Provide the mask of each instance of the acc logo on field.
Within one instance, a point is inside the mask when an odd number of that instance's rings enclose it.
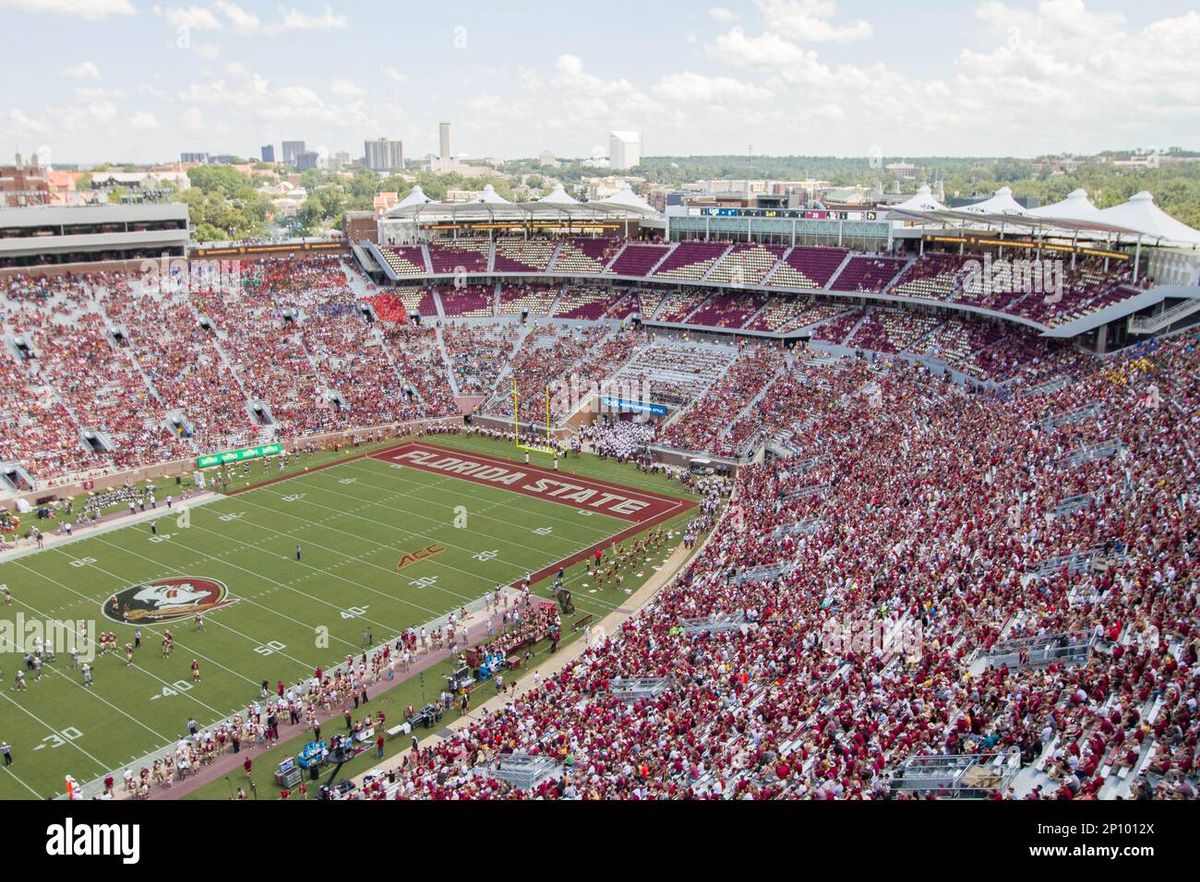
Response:
[[[123,623],[145,622],[158,623],[171,621],[213,611],[237,602],[237,598],[230,598],[227,586],[215,580],[199,578],[177,578],[159,580],[132,586],[115,594],[115,610],[111,598],[103,606],[103,613],[109,619]]]
[[[431,545],[426,548],[406,554],[397,564],[396,570],[400,571],[418,563],[431,559],[445,553],[446,548],[439,545]]]

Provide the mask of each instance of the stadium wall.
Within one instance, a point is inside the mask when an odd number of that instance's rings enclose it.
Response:
[[[77,497],[91,490],[101,492],[122,486],[127,482],[136,483],[190,474],[196,469],[197,457],[115,472],[93,475],[78,475],[64,482],[48,485],[38,490],[14,494],[5,500],[9,508],[15,508],[16,500],[23,500],[34,506],[44,502]],[[309,444],[326,445],[332,442],[352,443],[354,436],[373,435],[384,441],[389,435],[397,439],[405,437],[420,429],[436,426],[461,424],[458,416],[414,421],[313,435],[285,442],[285,446],[289,452]],[[91,483],[91,487],[85,489],[85,483]]]

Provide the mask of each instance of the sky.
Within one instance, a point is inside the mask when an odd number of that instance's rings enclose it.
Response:
[[[610,130],[641,131],[646,155],[737,155],[938,156],[1021,156],[1116,149],[1200,148],[1200,13],[1192,0],[894,0],[484,0],[331,0],[151,2],[147,0],[0,0],[7,38],[0,62],[0,156],[38,152],[44,163],[176,161],[181,151],[257,155],[261,145],[304,139],[310,149],[361,157],[366,138],[401,138],[409,158],[437,151],[437,123],[452,121],[456,154],[518,159],[550,151],[561,157],[606,155]]]

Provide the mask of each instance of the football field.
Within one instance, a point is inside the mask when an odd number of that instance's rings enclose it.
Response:
[[[67,773],[82,784],[140,761],[181,739],[191,717],[203,728],[245,710],[264,682],[292,684],[411,627],[420,627],[490,595],[493,585],[518,583],[530,572],[536,582],[602,548],[685,514],[690,506],[678,488],[591,458],[563,465],[583,474],[571,475],[495,457],[498,447],[412,443],[327,468],[306,472],[204,504],[158,512],[155,535],[149,521],[100,528],[73,541],[0,563],[0,582],[8,586],[14,600],[0,609],[0,629],[21,642],[0,654],[0,740],[10,743],[15,763],[0,770],[0,798],[47,798],[62,794]],[[65,651],[43,666],[40,680],[26,670],[20,649],[34,633],[116,632],[119,652],[97,656],[90,687]],[[607,614],[626,596],[614,589],[583,591],[581,566],[568,572],[579,614]],[[139,628],[143,639],[129,668],[122,648]],[[166,628],[175,636],[175,652],[164,659],[160,641]],[[192,660],[199,661],[203,681],[192,684]],[[25,672],[26,689],[14,687],[18,669]],[[193,625],[197,611],[203,612],[203,631]]]

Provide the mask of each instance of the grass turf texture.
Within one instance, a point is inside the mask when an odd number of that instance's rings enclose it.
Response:
[[[94,686],[86,689],[64,653],[46,666],[40,683],[27,671],[27,691],[15,692],[13,674],[21,665],[21,655],[0,655],[0,739],[13,745],[14,765],[0,771],[0,799],[48,797],[62,793],[65,773],[84,783],[170,745],[185,733],[189,716],[205,727],[245,708],[258,694],[260,681],[291,683],[361,652],[366,628],[378,642],[485,596],[496,582],[509,583],[557,563],[630,528],[631,522],[596,513],[587,517],[563,504],[368,458],[361,458],[294,476],[190,511],[191,526],[178,529],[174,518],[159,518],[159,541],[153,541],[147,524],[112,530],[0,565],[0,580],[13,590],[14,605],[0,608],[0,618],[95,620],[97,630],[116,631],[121,646],[133,639],[134,626],[112,622],[100,612],[108,596],[134,584],[168,578],[213,579],[225,584],[237,602],[206,615],[206,631],[194,634],[190,619],[142,626],[143,642],[129,670],[122,655],[98,658]],[[561,471],[677,497],[687,497],[677,483],[591,456],[560,462]],[[582,589],[582,565],[568,571],[579,615],[604,615],[621,604],[625,594],[611,586],[593,595]],[[405,704],[422,700],[421,682],[415,677],[369,705],[397,721]],[[477,437],[445,436],[435,442],[448,449],[516,459],[512,446]],[[301,738],[266,753],[253,752],[260,785],[267,784],[275,761],[296,750]],[[438,557],[396,571],[402,556],[435,543],[446,548]],[[424,672],[424,693],[433,699],[449,664]],[[163,627],[171,627],[177,642],[174,656],[162,659],[159,644]],[[196,792],[197,797],[228,798],[228,784],[220,780]],[[374,761],[369,755],[348,766],[343,774],[355,775]],[[191,687],[191,659],[199,659],[204,682]],[[466,527],[454,524],[458,508],[466,508]],[[532,455],[531,465],[550,466],[551,458]],[[633,589],[643,582],[630,572],[625,587]],[[671,528],[692,515],[685,512],[665,524]],[[318,628],[328,628],[328,641],[318,644]],[[271,474],[253,466],[250,480]],[[296,545],[303,546],[303,561],[295,560]]]

